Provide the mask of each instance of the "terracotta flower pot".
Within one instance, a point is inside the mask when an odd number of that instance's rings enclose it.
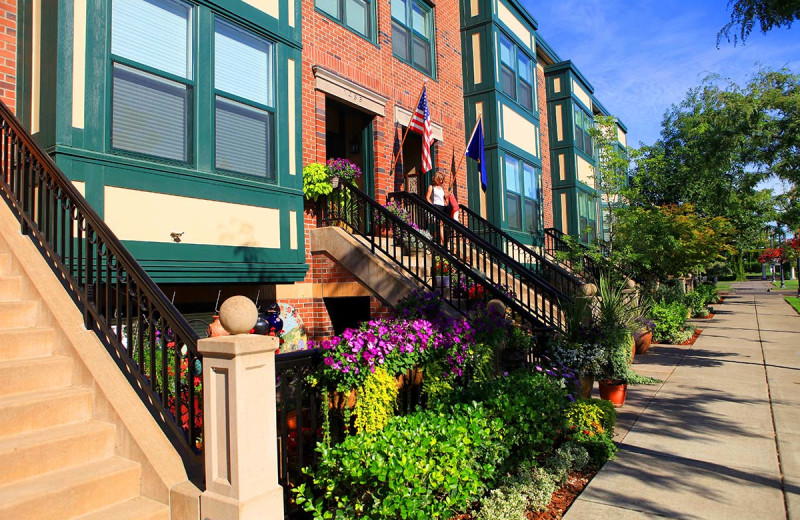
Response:
[[[586,398],[590,398],[592,390],[594,383],[594,376],[591,374],[584,374],[580,376],[580,393],[581,397]]]
[[[599,383],[599,392],[601,399],[611,401],[615,407],[622,407],[625,403],[627,391],[627,383],[621,382],[615,382],[607,380],[601,380]]]
[[[650,347],[652,340],[652,331],[648,331],[648,332],[641,334],[636,338],[635,343],[635,348],[636,354],[643,355],[647,353]]]
[[[329,398],[329,404],[331,409],[340,410],[347,408],[354,408],[357,394],[355,389],[351,389],[349,393],[345,393],[336,391],[332,392]]]
[[[212,337],[225,336],[230,335],[228,331],[224,329],[220,322],[219,315],[214,315],[212,323],[207,327],[207,333],[208,337]]]

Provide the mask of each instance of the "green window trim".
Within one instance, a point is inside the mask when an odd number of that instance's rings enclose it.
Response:
[[[535,65],[535,59],[529,55],[512,40],[503,33],[498,30],[499,54],[499,66],[498,89],[522,108],[529,113],[534,114],[538,111]]]
[[[314,3],[316,11],[357,35],[373,43],[377,43],[376,12],[376,0],[315,0]],[[362,8],[363,18],[357,15],[359,6]]]
[[[541,170],[538,166],[518,158],[508,153],[504,153],[502,162],[505,182],[505,202],[506,212],[505,219],[508,227],[514,230],[523,231],[537,237],[542,231],[542,193],[541,189],[542,175]]]
[[[422,0],[392,0],[392,45],[393,55],[401,61],[435,79],[436,65],[434,7]]]

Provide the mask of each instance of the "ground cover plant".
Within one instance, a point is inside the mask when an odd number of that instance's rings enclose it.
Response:
[[[601,464],[614,453],[612,438],[614,409],[592,401],[577,400],[577,372],[546,359],[538,365],[523,362],[537,343],[535,336],[500,314],[478,304],[469,319],[446,317],[439,302],[431,293],[417,292],[398,305],[396,319],[373,320],[321,344],[324,360],[321,372],[312,378],[329,393],[356,392],[354,409],[329,409],[325,416],[341,414],[340,431],[330,435],[333,423],[326,418],[316,467],[305,469],[308,479],[294,489],[297,503],[316,520],[466,518],[525,518],[526,512],[543,510],[550,502],[554,490],[566,482],[568,474]],[[396,391],[407,374],[421,371],[423,379],[416,407],[400,406]],[[518,369],[509,371],[501,367],[503,357]]]
[[[786,296],[785,301],[791,305],[794,309],[796,311],[800,314],[800,298],[796,297],[787,297]]]

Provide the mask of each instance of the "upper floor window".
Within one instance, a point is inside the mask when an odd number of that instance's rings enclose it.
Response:
[[[215,164],[217,169],[274,179],[274,127],[272,69],[272,43],[217,18],[215,25],[214,79],[215,95]]]
[[[316,7],[345,26],[368,39],[372,39],[372,35],[374,0],[315,0]]]
[[[208,9],[180,0],[112,0],[111,47],[111,149],[184,163],[194,163],[194,153],[207,153],[210,160],[213,149],[214,166],[217,171],[237,173],[271,180],[275,180],[275,98],[273,62],[274,43],[218,17],[214,18],[213,33],[195,34],[193,18],[198,10]],[[214,98],[214,112],[193,110],[195,96],[199,99]],[[198,45],[200,39],[212,45]],[[198,49],[198,56],[193,56],[193,49]]]
[[[433,7],[421,0],[392,0],[391,4],[392,16],[392,48],[394,55],[428,75],[433,75],[434,46],[433,42],[434,29],[433,22],[434,18]]]
[[[580,232],[581,242],[588,243],[596,239],[597,233],[597,197],[582,191],[578,191],[578,198],[579,234]]]
[[[531,164],[506,154],[503,161],[506,186],[505,204],[506,208],[506,220],[509,228],[526,232],[534,235],[539,233],[541,222],[541,189],[540,185],[541,177],[539,170]]]
[[[534,111],[535,91],[535,82],[533,72],[533,60],[509,39],[501,33],[499,37],[500,51],[500,88],[508,96],[516,101],[528,111]]]
[[[592,139],[589,131],[593,126],[593,117],[586,112],[579,105],[575,104],[574,106],[575,147],[576,146],[587,154],[591,156],[593,155],[593,150]]]
[[[112,64],[111,148],[182,162],[190,162],[192,158],[190,144],[192,95],[194,88],[192,65],[192,5],[176,0],[114,0],[112,7],[112,35],[111,42]]]

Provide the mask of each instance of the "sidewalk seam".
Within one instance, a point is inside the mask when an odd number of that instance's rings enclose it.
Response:
[[[785,515],[787,520],[789,520],[788,505],[785,483],[780,451],[778,442],[777,429],[775,418],[769,377],[767,369],[766,360],[763,341],[761,333],[761,327],[758,310],[758,303],[754,294],[753,301],[759,343],[762,356],[762,363],[766,385],[773,431],[773,436],[777,458],[779,475]]]

